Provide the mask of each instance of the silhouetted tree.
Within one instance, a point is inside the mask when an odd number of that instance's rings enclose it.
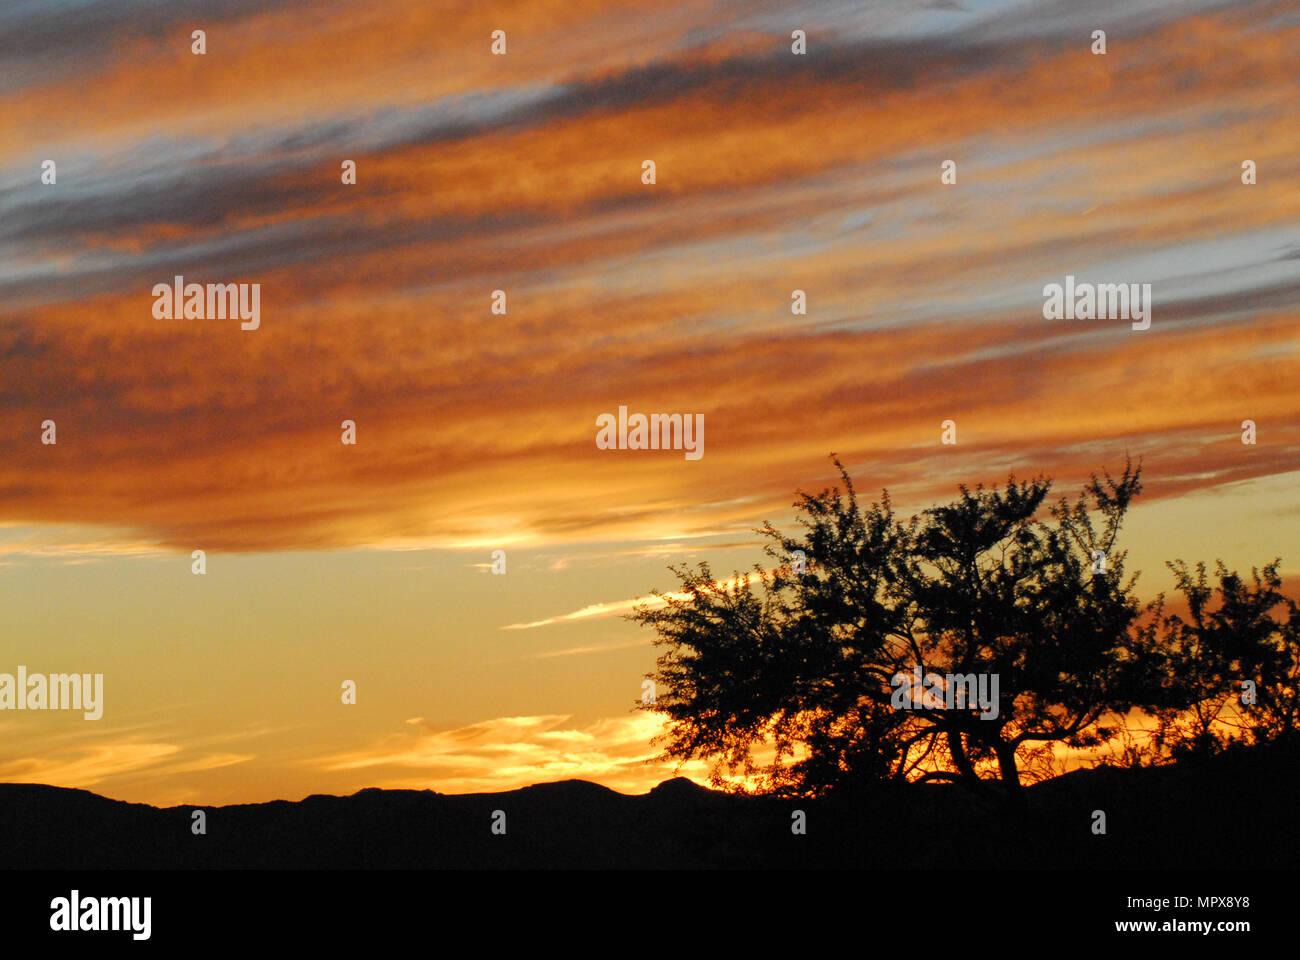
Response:
[[[1156,683],[1144,708],[1158,719],[1155,744],[1160,753],[1175,759],[1213,755],[1235,745],[1255,745],[1295,738],[1300,725],[1300,609],[1280,592],[1279,559],[1261,569],[1252,569],[1252,584],[1218,561],[1213,587],[1202,562],[1193,572],[1181,560],[1168,564],[1175,576],[1175,586],[1187,605],[1187,616],[1164,613],[1164,595],[1151,605],[1154,615],[1147,629],[1155,635]],[[1253,702],[1243,701],[1249,684],[1253,685]]]
[[[851,479],[835,458],[844,485],[796,500],[801,533],[791,538],[764,524],[774,567],[719,583],[707,565],[673,570],[682,581],[681,596],[659,594],[659,603],[639,607],[631,618],[654,629],[664,650],[652,676],[661,692],[652,707],[670,719],[664,759],[713,761],[715,783],[727,772],[755,776],[765,789],[814,795],[855,781],[879,779],[950,780],[986,791],[998,780],[1012,804],[1020,805],[1023,766],[1043,762],[1056,742],[1081,749],[1103,743],[1116,734],[1114,719],[1150,695],[1153,632],[1136,629],[1140,610],[1115,541],[1129,504],[1140,491],[1140,469],[1128,463],[1120,479],[1093,477],[1075,503],[1063,500],[1043,511],[1051,481],[1007,482],[1005,491],[960,488],[960,499],[903,521],[896,517],[887,492],[866,510],[860,508]],[[928,701],[932,709],[897,708],[917,666],[923,675],[998,676],[996,716],[973,703]],[[765,744],[776,749],[772,763],[759,762],[754,751]],[[912,690],[913,701],[926,702],[921,690]]]

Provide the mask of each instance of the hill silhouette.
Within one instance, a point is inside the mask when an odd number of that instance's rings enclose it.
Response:
[[[83,790],[24,784],[0,784],[0,869],[608,868],[617,869],[769,868],[1290,868],[1300,861],[1300,833],[1293,824],[1298,765],[1295,747],[1269,746],[1161,768],[1080,770],[1028,788],[1028,812],[1019,818],[950,784],[889,785],[819,800],[740,796],[711,791],[682,778],[665,781],[644,795],[627,796],[583,780],[544,783],[509,792],[449,795],[428,791],[365,789],[346,797],[314,795],[301,800],[212,807],[157,807],[111,800]],[[791,812],[799,808],[807,814],[807,834],[791,834]],[[207,835],[191,834],[191,812],[207,811]],[[1107,835],[1091,834],[1092,810],[1106,811]],[[492,811],[506,811],[507,833],[491,834]]]

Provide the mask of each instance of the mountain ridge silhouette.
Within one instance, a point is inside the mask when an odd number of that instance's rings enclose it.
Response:
[[[582,779],[548,782],[502,792],[465,794],[363,788],[348,796],[313,794],[299,801],[161,807],[110,799],[86,790],[37,784],[0,784],[0,869],[450,869],[924,868],[1228,868],[1293,867],[1300,859],[1300,840],[1290,811],[1300,778],[1294,746],[1247,748],[1207,760],[1134,770],[1111,768],[1082,769],[1029,787],[1029,817],[1012,820],[1003,810],[954,785],[880,784],[821,800],[739,795],[714,791],[681,777],[663,781],[645,794],[628,795]],[[1096,809],[1107,812],[1107,835],[1093,835],[1091,827]],[[191,833],[192,811],[206,811],[207,835]],[[790,829],[794,810],[804,810],[808,833],[796,836]],[[506,834],[491,833],[496,810],[506,813]]]

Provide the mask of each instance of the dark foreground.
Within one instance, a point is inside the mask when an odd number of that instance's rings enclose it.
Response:
[[[711,792],[684,780],[670,780],[643,796],[626,796],[581,780],[547,784],[499,794],[443,795],[432,792],[364,790],[348,797],[321,796],[251,805],[159,808],[110,800],[85,791],[34,785],[0,784],[0,869],[381,868],[901,868],[1291,869],[1300,864],[1300,832],[1294,815],[1300,767],[1294,749],[1269,748],[1194,764],[1133,771],[1083,770],[1028,789],[1028,816],[1013,817],[950,786],[902,787],[819,801],[740,797]],[[193,810],[206,810],[207,835],[191,833]],[[806,812],[807,835],[791,833],[794,810]],[[1106,836],[1092,834],[1094,810],[1106,812]],[[505,812],[506,835],[492,834],[496,810]]]

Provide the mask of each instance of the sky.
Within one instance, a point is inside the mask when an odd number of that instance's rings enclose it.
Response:
[[[864,496],[886,488],[904,513],[955,497],[957,486],[1048,474],[1070,496],[1089,474],[1141,457],[1146,487],[1124,534],[1144,598],[1171,586],[1165,560],[1223,560],[1244,570],[1281,556],[1290,583],[1300,574],[1300,195],[1299,16],[1287,2],[921,2],[273,0],[20,0],[0,6],[0,671],[104,673],[105,715],[0,712],[0,781],[44,782],[152,804],[253,802],[374,786],[485,792],[575,776],[640,793],[676,772],[653,762],[657,718],[635,709],[657,654],[650,634],[622,617],[637,599],[677,584],[667,565],[708,561],[716,571],[744,570],[762,558],[755,526],[789,523],[796,491],[829,487],[838,453]],[[619,410],[704,415],[704,455],[598,448],[596,419]],[[1081,282],[1151,284],[1151,321],[1044,319],[1043,287],[1071,275]],[[158,318],[152,288],[180,274],[190,283],[260,283],[260,327],[243,331],[237,319]],[[956,422],[957,444],[940,443],[942,421]],[[506,574],[491,573],[492,550],[505,550]],[[192,551],[206,551],[206,574],[191,573]]]

